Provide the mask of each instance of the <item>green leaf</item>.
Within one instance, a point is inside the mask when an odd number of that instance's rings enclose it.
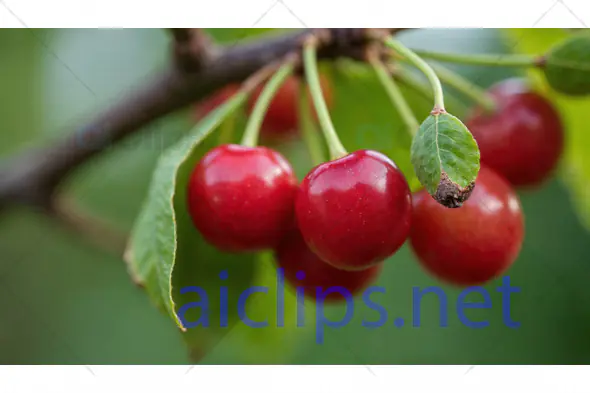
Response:
[[[561,42],[550,49],[545,58],[545,64],[543,69],[549,85],[555,90],[568,95],[577,96],[582,96],[590,94],[590,34],[585,32],[576,35]]]
[[[130,272],[135,282],[144,287],[155,304],[170,316],[184,333],[183,337],[194,360],[200,360],[215,346],[226,340],[237,346],[256,344],[257,350],[243,352],[257,355],[256,360],[267,361],[269,354],[275,354],[278,343],[290,344],[293,340],[285,340],[286,336],[294,336],[293,332],[296,303],[293,295],[285,293],[285,328],[273,326],[273,314],[276,310],[276,276],[268,272],[275,271],[272,258],[265,254],[231,254],[222,252],[207,243],[193,226],[189,215],[185,197],[191,171],[203,154],[219,143],[219,139],[209,135],[213,130],[225,121],[232,111],[242,104],[247,96],[243,93],[238,93],[207,116],[180,142],[163,153],[156,167],[148,197],[134,228],[126,256]],[[263,286],[269,289],[268,294],[249,298],[246,307],[249,318],[257,321],[267,319],[270,325],[263,329],[255,329],[241,323],[237,308],[238,299],[244,291],[253,286]],[[207,314],[208,325],[184,327],[179,311],[183,306],[187,307],[183,317],[187,323],[199,321]],[[199,287],[205,294],[194,291],[182,292],[182,288]],[[208,311],[195,303],[204,301]],[[226,300],[221,294],[222,287],[227,290]],[[254,361],[251,356],[244,360]]]
[[[193,230],[187,215],[184,196],[190,170],[210,143],[204,143],[209,135],[231,111],[235,110],[246,98],[246,93],[238,93],[223,105],[219,107],[208,116],[178,143],[164,152],[158,162],[153,177],[147,200],[134,227],[126,255],[130,272],[135,282],[144,287],[156,305],[169,314],[181,329],[185,329],[178,315],[178,309],[189,296],[180,296],[180,289],[185,286],[195,285],[207,277],[207,285],[212,275],[218,275],[233,257],[218,252],[206,244],[202,238]],[[240,279],[247,282],[249,276],[253,275],[253,257],[245,257],[252,261],[240,261]],[[218,277],[215,283],[220,286]]]
[[[412,140],[398,114],[372,69],[367,66],[362,66],[353,62],[343,61],[325,71],[330,71],[334,101],[330,114],[336,130],[345,148],[349,151],[354,151],[360,149],[373,149],[385,154],[391,158],[405,175],[410,185],[416,188],[419,184],[413,172],[409,158],[410,145]],[[427,113],[431,108],[431,101],[404,86],[399,86],[415,113]]]
[[[217,28],[209,28],[205,31],[218,43],[224,45],[234,45],[254,40],[263,36],[267,37],[284,34],[283,29],[263,28],[233,28],[229,29]]]
[[[478,147],[473,137],[465,125],[456,117],[448,113],[432,113],[421,125],[412,143],[411,152],[411,160],[418,178],[427,191],[440,203],[448,207],[459,207],[471,194],[479,170],[480,156]]]
[[[271,251],[259,254],[256,264],[256,275],[253,280],[252,286],[262,286],[269,289],[267,294],[259,293],[251,296],[246,305],[246,312],[249,318],[255,321],[268,321],[268,326],[261,328],[252,328],[244,324],[236,324],[219,345],[219,352],[233,353],[233,362],[239,364],[243,363],[256,364],[277,364],[284,363],[300,345],[303,338],[314,340],[310,335],[314,329],[316,322],[314,311],[315,304],[306,298],[304,305],[304,310],[297,310],[297,299],[293,287],[286,283],[284,289],[284,312],[282,316],[283,326],[278,326],[278,301],[277,266]],[[305,325],[300,327],[297,326],[299,316],[303,318]],[[209,364],[217,364],[221,362],[213,356]]]
[[[341,60],[332,67],[327,67],[322,71],[329,72],[333,88],[334,104],[330,112],[336,130],[343,144],[348,151],[352,151],[360,149],[374,149],[390,157],[404,174],[412,190],[416,190],[422,187],[415,173],[410,158],[410,149],[412,142],[412,137],[408,132],[396,108],[392,105],[391,101],[372,68],[355,62]],[[432,108],[432,97],[426,97],[421,93],[400,83],[399,88],[418,119],[428,116]],[[449,94],[447,106],[455,112],[464,110],[462,103]]]
[[[568,187],[572,199],[581,217],[583,223],[590,229],[590,180],[590,135],[587,131],[587,117],[590,112],[590,100],[580,100],[577,96],[557,95],[553,93],[553,86],[535,70],[531,70],[528,75],[538,92],[544,96],[556,106],[562,118],[566,133],[564,153],[560,166],[560,178]],[[542,53],[551,48],[559,47],[560,43],[567,41],[571,34],[561,29],[534,29],[534,34],[527,34],[529,29],[509,29],[506,34],[515,42],[515,50],[526,53]]]

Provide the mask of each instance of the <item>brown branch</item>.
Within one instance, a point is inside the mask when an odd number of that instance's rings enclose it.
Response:
[[[300,50],[302,39],[312,33],[320,33],[316,30],[303,30],[296,33],[232,47],[215,55],[204,63],[194,72],[187,71],[174,62],[119,102],[52,145],[27,151],[5,162],[0,168],[0,209],[11,204],[22,204],[46,209],[50,207],[57,188],[72,171],[104,150],[157,119],[203,98],[226,84],[242,81],[259,69],[291,52]],[[317,56],[324,59],[342,57],[361,58],[368,40],[367,29],[321,29],[322,43]],[[194,33],[177,31],[174,35],[176,44],[189,42]],[[391,29],[392,34],[402,29]]]
[[[174,39],[173,52],[173,58],[179,68],[185,71],[196,71],[210,60],[214,56],[217,49],[213,44],[208,35],[202,29],[188,28],[174,28],[170,30]]]

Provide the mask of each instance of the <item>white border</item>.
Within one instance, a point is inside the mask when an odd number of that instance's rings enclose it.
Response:
[[[586,0],[501,0],[487,1],[465,0],[374,0],[352,1],[318,0],[180,0],[153,1],[143,0],[0,0],[0,26],[41,28],[52,27],[97,27],[101,28],[146,27],[241,27],[290,28],[313,27],[494,27],[498,28],[515,27],[587,27],[590,23],[590,3]]]
[[[503,0],[486,1],[468,0],[411,0],[407,1],[367,0],[353,2],[317,0],[188,0],[144,1],[102,0],[0,0],[0,27],[99,27],[103,28],[148,27],[384,27],[587,27],[590,23],[590,2],[586,0]],[[419,392],[483,392],[514,391],[587,392],[590,367],[468,366],[225,366],[124,366],[0,366],[0,391],[13,393],[39,391],[50,393],[122,391],[131,392],[193,391],[216,392],[306,392],[390,392],[394,389]]]
[[[356,393],[363,392],[376,393],[385,392],[390,393],[394,389],[404,392],[498,393],[503,391],[514,392],[534,392],[587,393],[590,366],[379,366],[202,366],[195,367],[177,366],[0,366],[0,386],[3,392],[86,393],[113,391],[118,392],[165,392],[200,391],[208,393],[224,392],[255,393],[309,393],[322,392]]]

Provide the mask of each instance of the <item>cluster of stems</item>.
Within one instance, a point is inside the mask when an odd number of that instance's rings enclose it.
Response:
[[[439,53],[421,50],[412,50],[390,35],[378,38],[380,48],[388,49],[389,58],[414,67],[426,77],[429,87],[425,87],[410,71],[398,66],[394,73],[378,53],[371,53],[366,60],[372,67],[410,135],[414,136],[419,128],[420,124],[402,93],[397,80],[419,92],[433,98],[433,113],[446,113],[443,86],[444,84],[465,95],[489,114],[493,114],[496,109],[496,103],[487,91],[471,82],[457,73],[439,63],[444,62],[485,66],[526,67],[534,67],[539,65],[538,56],[507,55],[472,55]],[[296,70],[298,66],[303,65],[305,80],[301,85],[298,106],[301,132],[312,160],[315,165],[325,161],[322,146],[315,130],[315,126],[309,106],[308,89],[318,118],[320,128],[328,148],[330,161],[337,159],[349,154],[336,133],[321,87],[317,61],[318,40],[311,35],[304,43],[301,56],[289,56],[277,66],[265,85],[251,112],[241,143],[245,146],[256,147],[264,116],[273,98],[281,86]],[[251,90],[252,84],[244,83],[244,90]],[[427,62],[425,58],[438,63]]]

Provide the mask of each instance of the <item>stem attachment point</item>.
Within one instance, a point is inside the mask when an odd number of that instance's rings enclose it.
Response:
[[[440,81],[434,70],[419,56],[400,42],[390,37],[386,37],[384,40],[385,45],[392,49],[402,56],[404,60],[413,64],[417,68],[425,74],[431,85],[434,93],[434,110],[445,111],[443,89]]]

